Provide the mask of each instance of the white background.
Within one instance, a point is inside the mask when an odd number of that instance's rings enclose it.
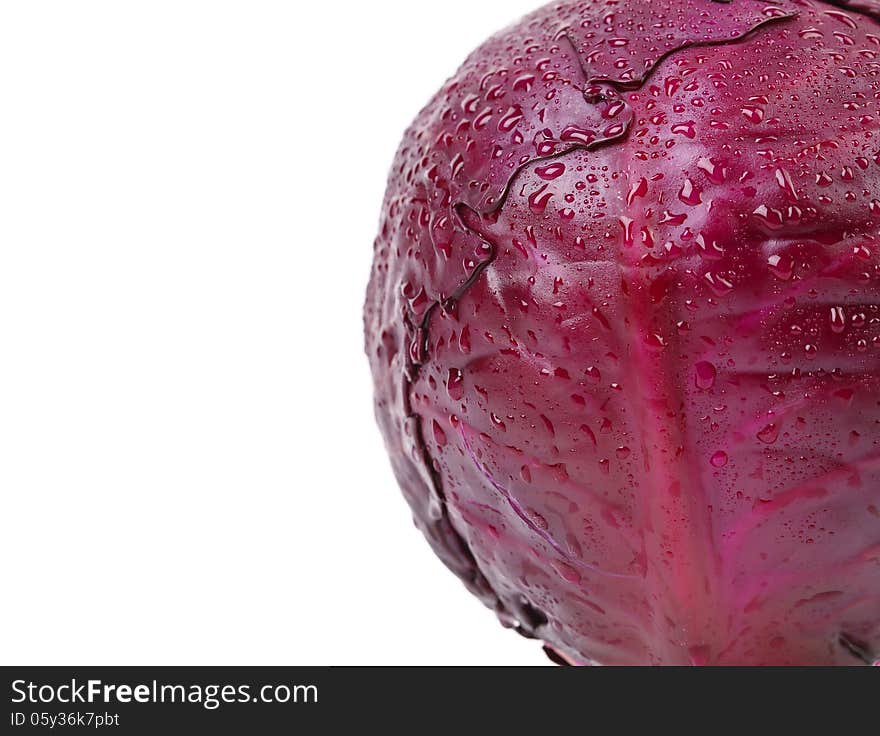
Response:
[[[386,175],[404,127],[474,46],[539,3],[535,0],[414,2],[70,1],[0,5],[0,614],[0,661],[10,664],[544,664],[539,646],[504,630],[435,558],[412,525],[373,421],[369,370],[362,349],[361,310]]]

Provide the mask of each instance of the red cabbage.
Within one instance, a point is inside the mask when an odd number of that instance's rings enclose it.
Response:
[[[880,1],[827,2],[816,0],[594,0],[550,4],[485,42],[441,90],[407,131],[391,172],[366,305],[367,348],[375,381],[377,417],[400,485],[423,533],[447,566],[509,626],[545,642],[554,655],[579,664],[850,665],[880,660]]]

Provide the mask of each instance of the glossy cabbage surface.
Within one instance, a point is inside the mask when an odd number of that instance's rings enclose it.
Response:
[[[375,381],[377,415],[398,480],[419,526],[441,559],[508,625],[537,638],[573,663],[615,665],[852,665],[880,658],[880,3],[806,0],[597,0],[552,3],[486,41],[438,93],[406,133],[390,177],[366,305],[367,348]]]

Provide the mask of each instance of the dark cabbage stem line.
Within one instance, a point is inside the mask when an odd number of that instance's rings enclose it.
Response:
[[[472,568],[466,581],[483,593],[493,595],[495,612],[516,619],[518,631],[528,638],[538,638],[538,630],[549,623],[548,617],[528,600],[512,602],[517,611],[511,611],[480,568],[476,557],[465,539],[452,523],[441,478],[425,439],[422,417],[412,409],[412,389],[430,352],[430,323],[437,309],[449,314],[453,313],[458,303],[499,256],[498,246],[468,223],[468,219],[490,219],[499,216],[520,176],[529,167],[568,156],[578,150],[591,151],[620,142],[629,135],[633,122],[629,120],[621,134],[586,144],[573,144],[556,153],[531,159],[520,165],[510,176],[497,203],[487,211],[479,212],[463,201],[456,202],[452,208],[463,231],[479,238],[489,249],[489,257],[476,266],[472,274],[449,296],[442,295],[429,306],[415,331],[416,357],[409,349],[405,379],[405,412],[414,425],[414,442],[432,481],[432,495],[439,507],[434,525],[444,525],[449,534],[441,534],[438,542],[452,538],[458,549],[454,551]],[[740,36],[712,41],[695,41],[670,50],[658,58],[640,78],[629,81],[593,77],[583,63],[580,52],[565,30],[561,31],[557,40],[565,40],[571,45],[587,85],[606,85],[620,91],[633,91],[642,88],[667,58],[676,52],[691,48],[736,44],[749,38],[758,31],[773,23],[791,20],[798,15],[794,13],[771,17],[759,23]],[[858,658],[868,661],[870,655],[852,639],[841,633],[840,643]],[[585,105],[598,104],[606,99],[601,94],[591,97],[584,93]],[[415,322],[409,313],[405,319],[411,330]],[[848,8],[848,0],[832,3]],[[550,656],[554,662],[563,661],[558,655]],[[731,0],[712,0],[726,5]]]
[[[872,654],[868,646],[860,640],[846,633],[841,633],[839,637],[839,644],[851,654],[855,658],[868,665],[873,665],[877,658]]]
[[[642,88],[653,75],[657,68],[672,55],[681,51],[694,48],[701,48],[725,45],[735,45],[750,39],[756,33],[769,25],[794,19],[799,15],[798,11],[793,11],[781,15],[769,17],[759,22],[743,34],[720,40],[691,41],[677,47],[670,49],[656,59],[641,77],[630,80],[624,80],[602,77],[591,76],[588,70],[582,64],[579,50],[564,30],[559,34],[558,40],[566,39],[573,48],[589,85],[607,84],[619,91],[634,91]],[[732,0],[712,0],[716,2],[728,3]],[[773,4],[772,0],[764,0],[765,4],[769,2]]]

